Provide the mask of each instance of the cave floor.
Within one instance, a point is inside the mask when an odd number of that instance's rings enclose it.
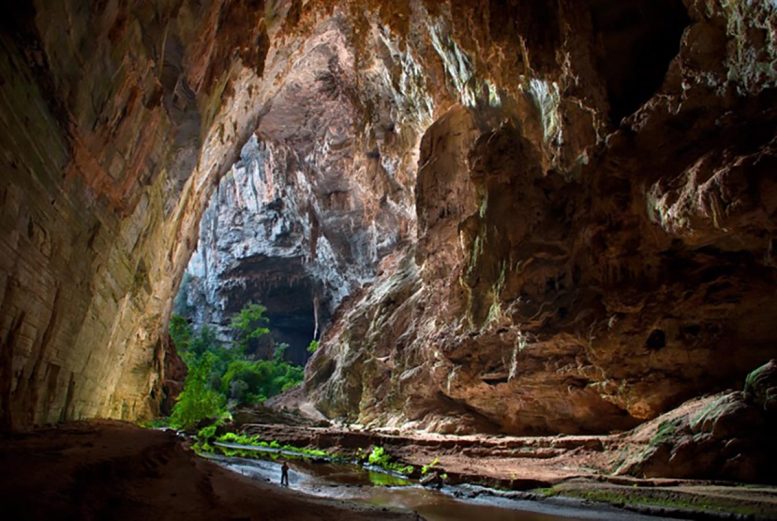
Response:
[[[366,519],[415,519],[400,512],[367,507],[336,500],[308,496],[235,474],[197,456],[185,446],[188,442],[171,432],[142,429],[126,422],[92,421],[72,423],[26,433],[5,434],[0,440],[0,498],[4,518],[19,520],[82,519],[171,519],[201,520],[226,519],[294,519],[347,520]],[[639,444],[622,436],[560,436],[546,437],[462,436],[285,425],[252,424],[242,426],[246,431],[294,445],[311,445],[345,452],[373,444],[382,446],[399,459],[420,466],[438,459],[435,468],[448,473],[454,481],[479,483],[514,490],[518,498],[541,499],[548,494],[609,503],[652,515],[699,519],[729,519],[738,513],[742,519],[777,519],[777,488],[769,486],[739,485],[675,479],[636,479],[604,473],[613,456],[629,448],[640,450]]]
[[[606,503],[651,515],[697,519],[777,519],[777,486],[700,480],[657,478],[636,478],[617,474],[613,469],[631,453],[644,450],[657,427],[649,423],[635,432],[610,435],[572,435],[517,437],[494,435],[448,435],[390,429],[367,430],[348,428],[256,423],[242,425],[241,430],[264,439],[299,446],[313,446],[342,454],[355,453],[358,447],[380,446],[400,461],[420,467],[435,462],[434,469],[447,474],[452,483],[477,483],[503,490],[510,490],[513,497],[542,500],[549,496],[581,499],[585,501]]]
[[[277,519],[312,520],[413,519],[407,514],[358,506],[337,501],[299,495],[291,491],[245,478],[198,457],[191,451],[184,448],[184,441],[171,432],[142,429],[126,422],[93,421],[65,424],[55,428],[25,433],[7,434],[0,438],[0,502],[3,519],[24,520],[76,519],[81,520],[221,520]]]

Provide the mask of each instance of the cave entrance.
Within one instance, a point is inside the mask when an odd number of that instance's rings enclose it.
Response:
[[[253,135],[242,148],[240,158],[220,181],[210,200],[201,220],[198,245],[187,266],[174,306],[174,313],[183,316],[197,329],[207,326],[213,330],[220,341],[235,341],[231,320],[248,304],[255,303],[265,306],[270,333],[250,342],[248,354],[262,358],[271,358],[277,346],[285,344],[284,358],[293,364],[304,365],[310,355],[308,347],[328,324],[336,297],[332,295],[333,276],[337,270],[334,266],[330,274],[315,260],[310,244],[317,234],[316,220],[310,220],[311,210],[307,201],[296,192],[299,186],[284,184],[286,163],[277,164],[272,150]]]
[[[311,356],[310,343],[322,337],[338,305],[375,280],[382,259],[415,236],[415,166],[419,142],[422,128],[428,126],[431,113],[418,110],[418,100],[396,95],[403,68],[395,68],[397,58],[383,36],[376,35],[382,53],[369,57],[373,64],[368,68],[352,43],[352,23],[345,12],[337,12],[319,23],[291,54],[266,63],[262,81],[247,79],[234,90],[241,93],[239,110],[255,115],[238,132],[237,125],[221,126],[203,154],[209,158],[240,147],[232,165],[218,180],[205,201],[207,185],[202,184],[204,208],[193,252],[174,298],[170,335],[186,362],[192,382],[197,374],[208,376],[198,383],[206,396],[209,388],[226,398],[229,407],[257,404],[286,391],[303,378],[302,367]],[[232,327],[232,319],[251,303],[264,305],[269,332],[245,342],[246,330]],[[172,410],[172,417],[185,415],[185,404]],[[369,88],[365,88],[364,70],[370,70]],[[205,367],[208,358],[215,358],[210,370]],[[412,81],[424,82],[420,73]],[[174,315],[184,316],[188,326]]]
[[[360,62],[350,38],[350,21],[342,12],[318,24],[316,30],[298,47],[293,59],[277,61],[265,75],[284,79],[263,83],[251,98],[257,116],[243,142],[239,158],[216,186],[200,222],[198,244],[183,277],[174,311],[189,318],[195,326],[209,325],[222,340],[231,340],[230,318],[251,301],[266,306],[270,335],[254,347],[260,356],[271,355],[274,345],[288,343],[284,358],[302,366],[310,356],[308,343],[322,336],[335,310],[346,298],[374,280],[380,259],[414,235],[415,206],[413,166],[416,158],[405,150],[416,150],[420,135],[415,126],[405,124],[404,143],[396,141],[401,133],[396,122],[415,122],[425,116],[412,100],[397,105],[393,82],[385,80],[396,74],[389,48],[382,44],[385,54],[374,59],[372,90],[358,84]]]

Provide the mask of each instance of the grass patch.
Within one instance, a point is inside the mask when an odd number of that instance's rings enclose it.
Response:
[[[530,491],[542,497],[552,497],[558,495],[558,491],[557,491],[552,487],[547,487],[543,488],[539,488],[533,489]]]

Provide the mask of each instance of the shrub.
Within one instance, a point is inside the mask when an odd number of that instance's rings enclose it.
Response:
[[[429,464],[422,466],[421,470],[421,474],[424,475],[426,474],[436,466],[439,462],[439,457],[435,457]]]
[[[257,403],[287,390],[301,383],[304,373],[303,368],[276,359],[251,361],[252,360],[232,360],[221,379],[221,392],[239,404],[248,404]]]
[[[374,446],[368,458],[368,462],[373,465],[379,466],[383,466],[389,463],[391,457],[386,453],[384,448],[379,446]]]
[[[368,458],[368,463],[372,465],[378,466],[384,469],[406,475],[412,474],[415,469],[412,465],[403,465],[400,463],[391,461],[391,456],[387,453],[383,447],[378,446],[374,446]]]
[[[316,352],[319,347],[321,341],[313,339],[315,340],[311,340],[307,348],[307,351],[312,354]]]
[[[225,414],[223,395],[213,390],[208,384],[208,378],[215,359],[211,353],[206,353],[189,366],[189,371],[184,383],[184,389],[179,396],[173,410],[170,420],[170,425],[176,428],[185,429],[190,429],[203,419],[210,418],[219,418]]]
[[[241,309],[239,313],[232,318],[231,325],[236,334],[237,340],[237,347],[244,353],[246,352],[252,339],[256,339],[268,333],[269,329],[265,326],[269,321],[265,315],[266,308],[260,304],[253,303],[249,303]]]

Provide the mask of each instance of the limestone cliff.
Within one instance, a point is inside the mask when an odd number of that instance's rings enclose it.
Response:
[[[298,259],[310,288],[334,314],[322,346],[307,369],[306,391],[326,415],[382,424],[405,424],[441,430],[588,431],[623,428],[657,414],[687,396],[736,382],[747,370],[775,354],[775,103],[775,9],[771,2],[732,3],[709,0],[568,0],[337,2],[331,0],[98,2],[37,0],[28,7],[4,7],[0,60],[0,201],[0,339],[0,416],[4,425],[16,427],[84,417],[138,418],[154,414],[164,394],[165,321],[199,234],[198,225],[208,201],[252,203],[244,195],[256,189],[257,221],[241,210],[228,210],[234,243],[258,245],[237,255],[217,235],[202,248],[226,252],[224,271],[242,268],[228,259]],[[261,146],[239,162],[241,148],[254,134]],[[215,208],[205,222],[225,215]]]

